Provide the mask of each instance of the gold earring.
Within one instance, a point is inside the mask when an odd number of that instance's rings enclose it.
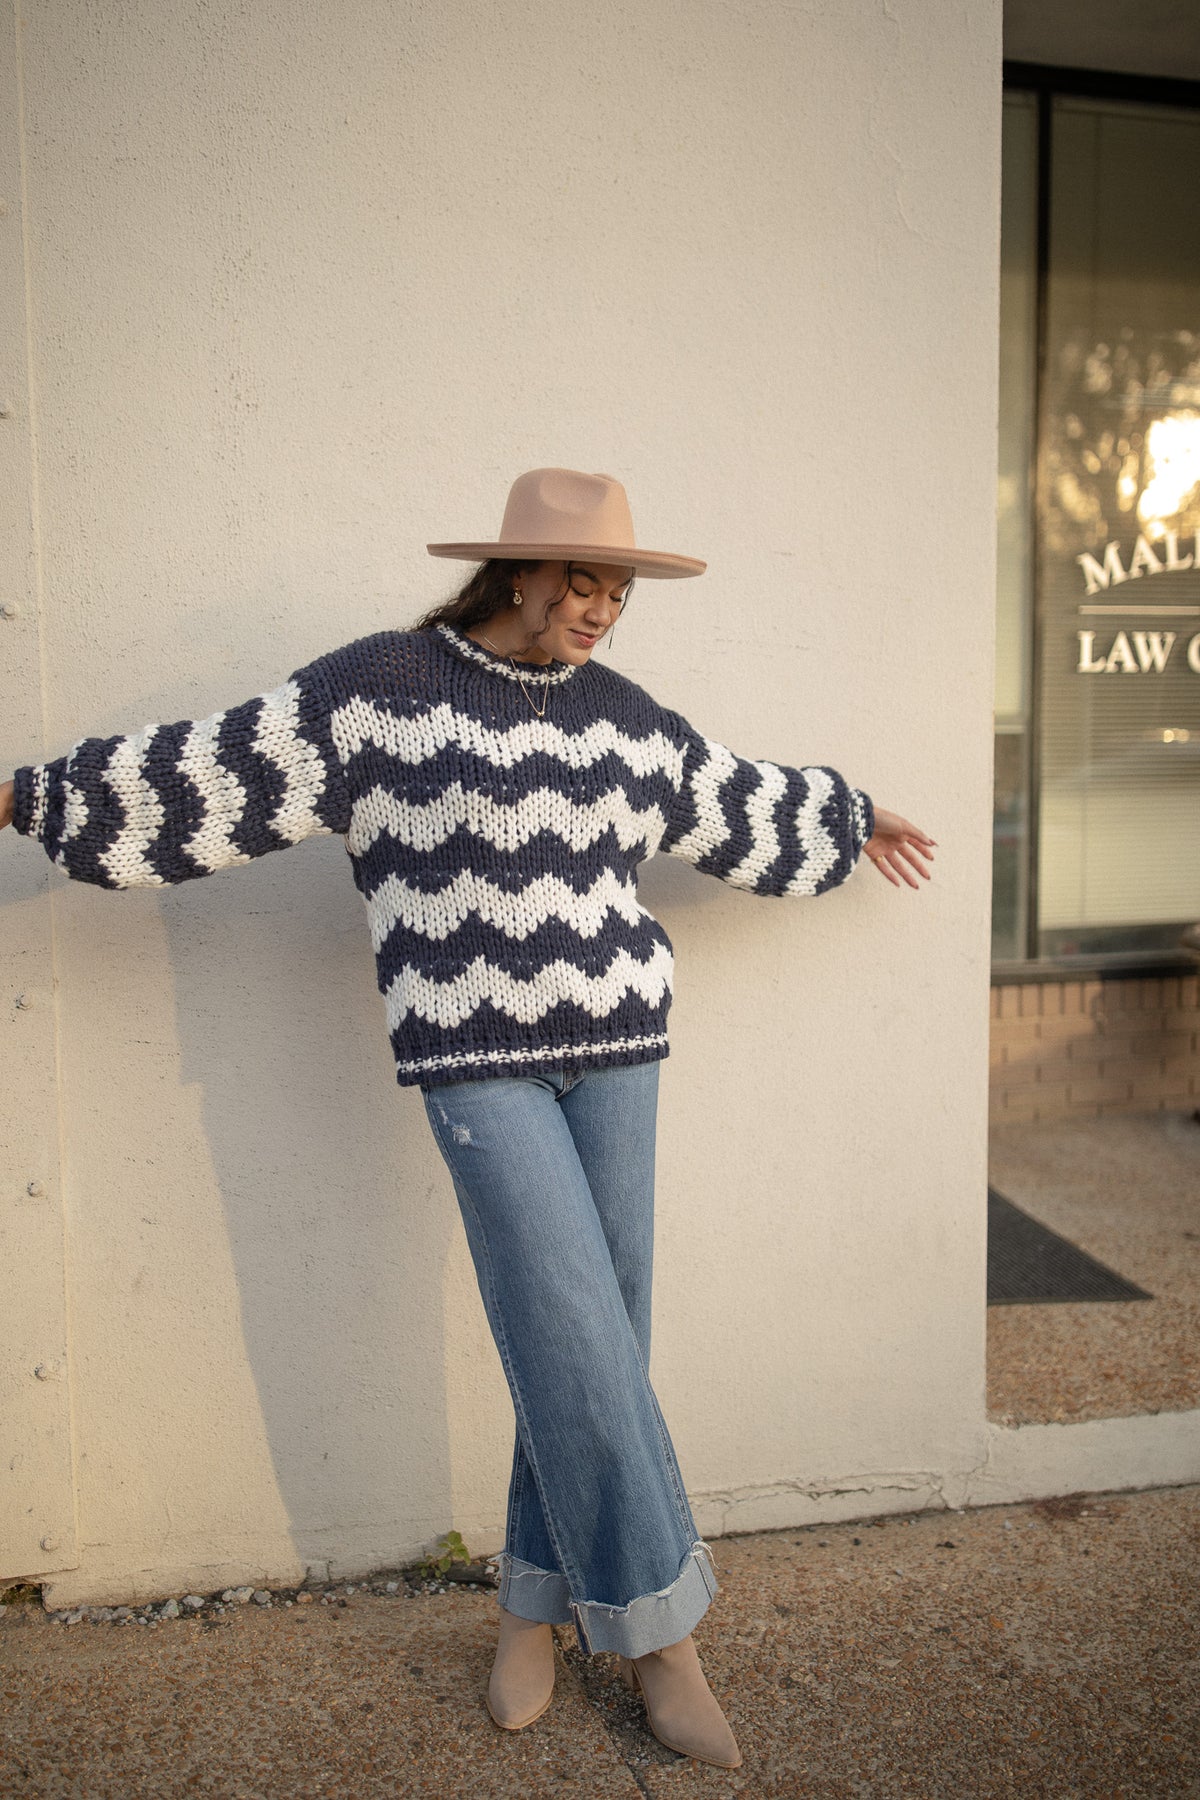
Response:
[[[518,606],[523,605],[523,596],[519,588],[514,588],[513,595],[513,605]]]

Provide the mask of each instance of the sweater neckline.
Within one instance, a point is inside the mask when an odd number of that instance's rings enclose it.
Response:
[[[576,665],[554,661],[547,665],[520,662],[515,664],[506,656],[492,652],[449,624],[441,623],[436,629],[448,646],[463,659],[493,675],[519,684],[553,686],[562,685],[578,671]]]

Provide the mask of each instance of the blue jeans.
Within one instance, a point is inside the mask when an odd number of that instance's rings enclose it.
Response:
[[[426,1110],[456,1191],[486,1311],[513,1400],[516,1430],[499,1598],[504,1609],[532,1621],[574,1622],[582,1649],[638,1656],[688,1636],[718,1589],[707,1545],[698,1537],[672,1444],[647,1373],[650,1344],[655,1130],[659,1063],[651,1062],[568,1074],[560,1069],[424,1088]]]

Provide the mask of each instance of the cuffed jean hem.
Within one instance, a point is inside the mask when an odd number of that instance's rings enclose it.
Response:
[[[572,1602],[565,1578],[557,1572],[544,1570],[501,1551],[499,1603],[505,1610],[532,1621],[575,1624],[581,1647],[587,1653],[614,1652],[631,1659],[687,1638],[706,1611],[719,1588],[707,1543],[697,1539],[685,1556],[676,1580],[663,1590],[637,1597],[621,1608],[590,1601]]]

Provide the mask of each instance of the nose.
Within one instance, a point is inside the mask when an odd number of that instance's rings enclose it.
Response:
[[[592,596],[585,611],[585,620],[598,631],[607,630],[615,620],[619,612],[620,603],[612,599],[605,599],[597,594]]]

